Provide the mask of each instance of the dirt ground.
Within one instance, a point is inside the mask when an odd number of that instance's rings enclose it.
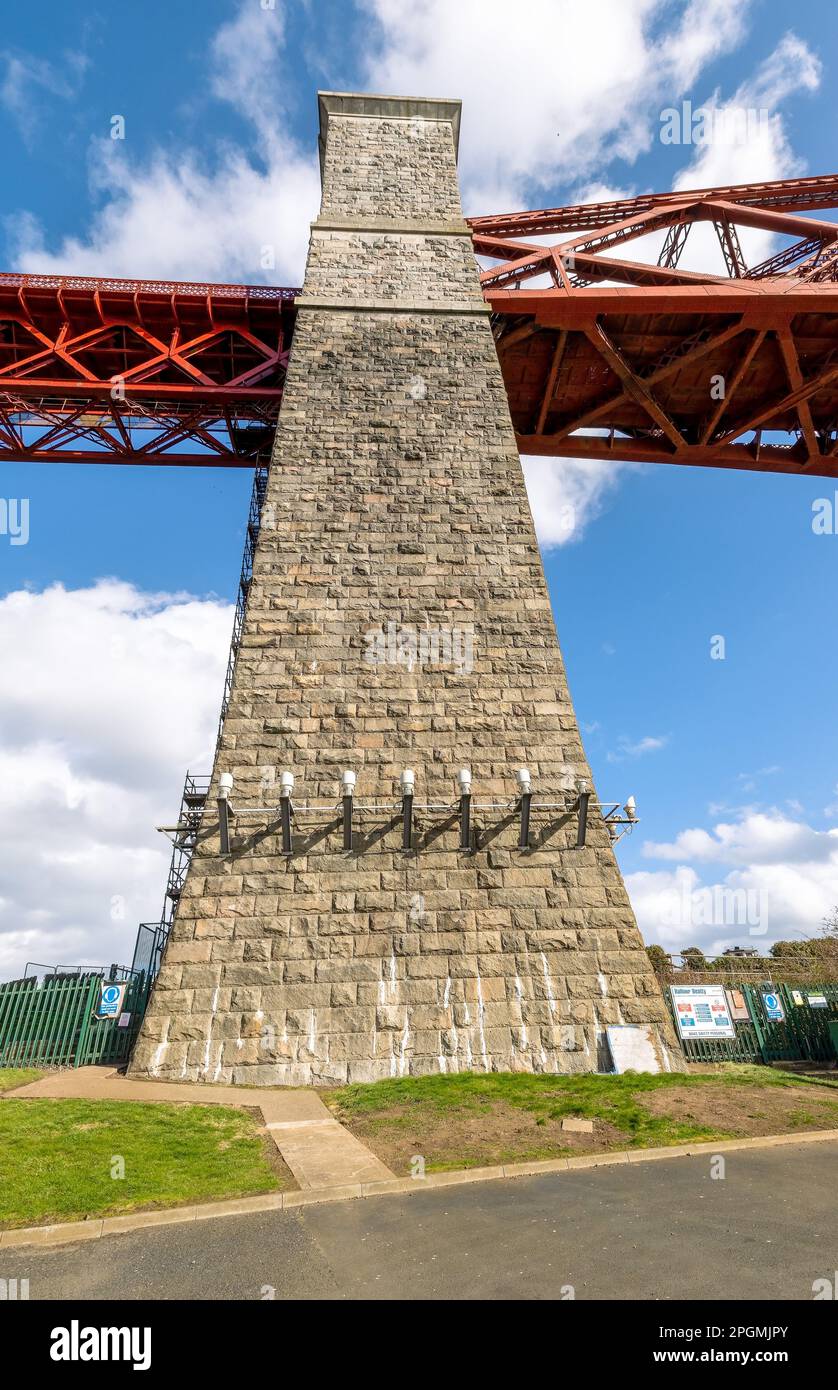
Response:
[[[412,1160],[420,1154],[429,1170],[540,1160],[638,1147],[637,1136],[595,1117],[593,1133],[577,1133],[561,1130],[561,1120],[542,1117],[497,1099],[485,1108],[451,1108],[443,1112],[416,1106],[394,1106],[370,1116],[341,1116],[342,1122],[399,1176],[410,1174]],[[636,1099],[649,1114],[706,1130],[705,1139],[746,1137],[838,1128],[838,1092],[805,1084],[787,1087],[719,1086],[670,1088],[644,1093]],[[649,1139],[649,1145],[686,1142],[681,1135]]]
[[[754,1137],[767,1134],[782,1134],[802,1129],[825,1129],[838,1127],[838,1092],[821,1091],[806,1084],[796,1087],[759,1088],[731,1085],[710,1089],[673,1087],[664,1092],[654,1091],[643,1095],[643,1105],[651,1114],[668,1116],[675,1120],[705,1123],[734,1137]]]

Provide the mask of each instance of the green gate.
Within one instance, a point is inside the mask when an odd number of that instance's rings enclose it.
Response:
[[[51,971],[40,977],[37,973],[0,985],[0,1067],[79,1066],[100,1063],[114,1064],[127,1059],[141,1022],[150,984],[144,972],[129,972],[119,968],[106,974],[104,970],[67,972]],[[103,980],[127,985],[121,1012],[122,1027],[119,1018],[97,1018],[97,1012]]]
[[[785,1017],[782,1022],[770,1019],[765,1003],[766,987],[749,986],[747,990],[750,1012],[761,1038],[763,1060],[767,1062],[782,1060],[826,1061],[835,1059],[829,1029],[830,1018],[838,1018],[838,985],[811,986],[791,986],[787,984],[770,985],[770,991],[779,997]],[[825,999],[824,1005],[818,1007],[808,1003],[811,997]]]
[[[830,1022],[838,1019],[838,985],[793,985],[768,983],[759,986],[752,984],[726,984],[725,988],[738,990],[745,996],[750,1016],[748,1021],[734,1021],[735,1035],[734,1039],[682,1039],[681,1044],[687,1062],[743,1062],[768,1064],[775,1061],[831,1061],[836,1057],[830,1031]],[[770,1018],[764,997],[766,991],[778,995],[785,1018],[781,1021]],[[826,1000],[823,1006],[814,1006],[808,1002],[812,996]],[[671,993],[667,990],[667,1000],[674,1019]]]

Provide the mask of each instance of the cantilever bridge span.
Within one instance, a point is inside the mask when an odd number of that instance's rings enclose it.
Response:
[[[838,477],[838,226],[822,215],[838,205],[838,174],[822,177],[642,196],[632,199],[470,219],[471,230],[519,448],[523,453],[700,465]],[[300,291],[292,288],[0,274],[0,460],[252,467],[269,456],[282,396]],[[689,235],[702,223],[719,238],[724,275],[680,268]],[[741,227],[775,235],[775,250],[758,264],[748,265],[742,249]],[[627,244],[636,243],[640,259],[627,259]]]

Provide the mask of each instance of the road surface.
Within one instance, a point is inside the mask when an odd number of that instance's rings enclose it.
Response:
[[[362,1199],[263,1214],[221,1218],[143,1230],[53,1249],[13,1248],[0,1253],[0,1278],[28,1278],[30,1299],[146,1299],[509,1300],[596,1299],[813,1300],[813,1281],[832,1277],[838,1266],[838,1141],[728,1153],[723,1178],[712,1178],[709,1154],[438,1189],[412,1195]]]

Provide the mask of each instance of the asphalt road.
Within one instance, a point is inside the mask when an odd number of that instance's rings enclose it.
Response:
[[[566,1299],[570,1285],[577,1299],[813,1300],[813,1280],[830,1277],[838,1267],[838,1143],[823,1143],[728,1153],[724,1179],[712,1178],[709,1157],[682,1158],[462,1186],[401,1197],[363,1199],[266,1214],[222,1218],[149,1229],[54,1249],[21,1248],[0,1252],[0,1278],[29,1278],[30,1299],[129,1299],[532,1300]]]

